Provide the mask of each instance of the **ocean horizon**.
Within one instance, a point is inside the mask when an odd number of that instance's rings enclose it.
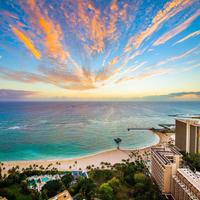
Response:
[[[159,123],[174,123],[175,117],[189,117],[192,115],[200,115],[200,102],[173,102],[152,102],[146,101],[142,102],[120,101],[92,101],[88,102],[84,101],[78,102],[79,101],[55,102],[50,101],[48,102],[0,102],[0,161],[22,160],[55,159],[60,159],[84,156],[116,148],[113,138],[120,137],[122,140],[121,147],[128,149],[137,149],[152,145],[158,142],[158,136],[150,131],[127,131],[127,128],[133,127],[142,128],[149,128],[153,127],[157,128]]]

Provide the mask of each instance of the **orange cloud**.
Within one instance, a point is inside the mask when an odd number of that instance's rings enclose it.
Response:
[[[103,51],[104,47],[105,47],[104,40],[106,36],[105,31],[104,21],[101,18],[101,11],[94,6],[92,2],[93,1],[85,1],[77,0],[77,6],[75,1],[71,1],[71,4],[75,7],[72,9],[74,9],[72,13],[67,13],[64,4],[62,7],[66,21],[72,28],[72,30],[81,41],[85,42],[84,45],[85,49],[90,53],[95,53],[95,52],[99,53]],[[79,31],[79,26],[83,30],[85,31]],[[91,10],[88,14],[87,10]]]
[[[40,52],[37,50],[36,49],[32,43],[32,41],[20,31],[15,27],[13,26],[11,26],[11,28],[14,34],[17,36],[20,41],[24,43],[24,44],[27,48],[34,56],[36,59],[40,59],[41,57]]]
[[[119,61],[119,57],[116,56],[116,57],[112,59],[109,63],[109,65],[114,65]]]
[[[126,22],[127,16],[127,9],[128,5],[129,4],[125,3],[124,2],[123,7],[120,11],[119,14],[121,19],[125,22]]]
[[[0,71],[1,76],[4,78],[12,80],[17,81],[28,83],[33,83],[40,82],[44,81],[43,77],[40,75],[32,73],[19,71],[14,71],[13,69],[13,71],[3,68],[1,68]]]
[[[117,20],[120,19],[126,24],[126,12],[128,5],[124,3],[122,7],[118,7],[118,3],[117,0],[112,0],[111,2],[103,11],[94,5],[93,1],[89,0],[84,1],[80,0],[74,1],[70,0],[69,2],[65,1],[64,2],[61,7],[66,20],[66,22],[69,26],[71,31],[77,36],[77,38],[83,42],[83,46],[88,54],[102,53],[106,45],[105,41],[109,41],[111,42],[119,37],[119,33],[116,26]],[[67,7],[70,1],[71,9],[68,13],[66,7]]]
[[[111,68],[108,66],[106,67],[96,75],[95,81],[104,81],[109,79],[118,73],[120,73],[118,72],[122,69],[120,68],[114,68],[116,69]]]
[[[156,46],[164,43],[173,37],[187,28],[192,22],[194,20],[200,15],[200,10],[199,10],[195,13],[185,21],[173,29],[166,33],[155,41],[153,45]]]
[[[138,48],[144,40],[154,33],[158,28],[159,26],[170,18],[172,17],[185,8],[193,3],[193,0],[173,0],[165,4],[164,9],[159,11],[153,19],[151,24],[147,29],[140,33],[135,36],[131,37],[128,42],[125,48],[125,51],[129,51],[135,47]]]
[[[11,71],[7,69],[3,68],[0,69],[0,73],[1,77],[12,80],[13,81],[18,81],[31,84],[34,83],[39,83],[39,82],[51,84],[61,88],[76,90],[85,90],[92,89],[96,88],[96,87],[90,79],[85,80],[87,79],[82,80],[74,74],[69,72],[62,73],[64,72],[53,69],[49,69],[45,67],[40,67],[40,76],[39,74],[22,71]]]
[[[199,30],[197,31],[196,31],[181,39],[174,44],[176,44],[180,43],[192,37],[200,35],[200,30]]]
[[[36,33],[45,35],[44,36],[44,37],[40,42],[42,43],[46,50],[47,55],[52,59],[57,59],[57,62],[61,62],[61,63],[65,62],[68,57],[68,53],[64,48],[61,42],[63,38],[63,34],[59,24],[55,23],[49,18],[47,10],[44,7],[42,13],[40,9],[36,4],[35,0],[27,0],[26,3],[21,3],[21,6],[26,12],[29,16],[30,20],[29,20],[33,27],[37,28]],[[27,4],[28,6],[25,5]]]
[[[146,68],[144,73],[134,76],[134,72],[145,64],[145,62],[139,64],[135,59],[137,56],[141,55],[146,51],[148,47],[137,49],[142,43],[147,38],[157,30],[162,24],[181,10],[191,4],[194,0],[173,0],[165,5],[163,10],[159,11],[152,21],[149,27],[140,34],[130,38],[129,42],[120,56],[113,57],[120,49],[123,44],[118,38],[123,39],[133,30],[133,20],[139,3],[128,4],[115,0],[109,1],[108,5],[103,9],[98,3],[91,0],[63,0],[61,4],[61,11],[57,19],[55,9],[59,9],[60,3],[56,4],[52,1],[48,5],[36,0],[28,0],[24,2],[20,1],[21,6],[25,12],[22,22],[26,25],[26,28],[29,38],[26,37],[26,34],[22,33],[27,40],[22,39],[13,30],[16,36],[26,45],[29,43],[26,41],[38,41],[47,59],[43,59],[45,63],[51,64],[47,67],[42,67],[38,68],[38,74],[19,71],[10,72],[6,71],[3,72],[4,76],[13,80],[20,81],[27,83],[36,83],[40,82],[45,83],[52,84],[58,87],[75,90],[84,90],[97,88],[105,84],[109,84],[115,82],[121,82],[129,80],[141,80],[155,75],[162,74],[161,70],[149,71]],[[190,54],[192,50],[181,55],[169,58],[157,64],[157,66],[171,61],[180,59]],[[24,25],[18,22],[13,27],[18,31],[22,29]],[[68,51],[68,44],[75,48],[71,50],[75,57],[72,57]],[[103,56],[103,64],[100,66],[95,65],[101,62],[93,63],[93,55],[95,60],[101,61]],[[28,48],[35,57],[33,42],[30,49],[30,42]],[[66,44],[70,37],[75,40]],[[128,24],[130,32],[125,32]],[[96,67],[102,67],[97,73]],[[88,60],[87,53],[92,54]],[[88,67],[93,67],[94,63],[94,71]],[[87,50],[82,52],[82,47]],[[155,7],[151,6],[150,11]],[[78,61],[72,60],[77,58]],[[130,12],[134,9],[135,12]],[[54,9],[53,5],[56,5]],[[119,37],[123,34],[123,37]],[[81,55],[79,58],[79,52]]]

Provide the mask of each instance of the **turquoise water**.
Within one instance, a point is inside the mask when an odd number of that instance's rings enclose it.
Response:
[[[158,139],[154,134],[148,131],[127,131],[127,127],[156,127],[160,123],[174,123],[174,118],[167,115],[177,115],[200,114],[200,102],[153,102],[155,103],[147,102],[42,102],[17,102],[15,103],[0,103],[0,161],[13,160],[23,160],[67,158],[82,156],[114,148],[116,147],[113,138],[120,137],[122,140],[121,146],[125,148],[140,148],[155,143]]]
[[[42,177],[42,182],[46,182],[45,183],[50,179],[48,177],[44,177],[43,179]]]

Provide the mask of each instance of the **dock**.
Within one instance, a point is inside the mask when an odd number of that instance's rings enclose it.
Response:
[[[172,128],[170,127],[175,127],[175,124],[158,124],[159,126],[165,129],[171,130]]]
[[[128,131],[133,130],[152,130],[152,128],[127,128]]]

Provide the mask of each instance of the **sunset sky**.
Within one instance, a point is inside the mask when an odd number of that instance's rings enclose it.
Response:
[[[200,100],[200,0],[194,0],[106,0],[0,0],[0,100],[63,100],[128,99],[143,100],[147,99],[168,100]]]

